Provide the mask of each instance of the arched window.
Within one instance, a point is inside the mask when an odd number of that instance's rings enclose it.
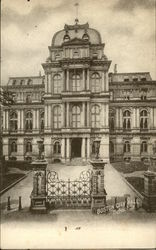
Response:
[[[148,115],[146,110],[142,110],[140,113],[140,129],[147,129],[148,127]]]
[[[91,86],[92,92],[100,92],[100,75],[97,73],[93,73],[91,77]]]
[[[32,101],[31,95],[29,93],[26,97],[26,103],[31,103]]]
[[[61,75],[60,74],[56,74],[55,76],[54,74],[53,80],[53,84],[54,94],[58,94],[61,93]]]
[[[109,151],[112,155],[114,152],[114,144],[111,140],[109,146]]]
[[[124,111],[123,116],[123,128],[124,130],[128,130],[131,129],[131,114],[129,110],[125,110],[127,111]]]
[[[17,152],[17,145],[16,141],[12,141],[14,142],[11,142],[11,153],[13,153]]]
[[[18,125],[18,117],[16,112],[12,112],[10,115],[10,130],[13,131],[17,131],[18,127],[17,123]]]
[[[59,106],[55,106],[53,110],[53,127],[56,129],[61,128],[61,108]]]
[[[60,142],[56,141],[54,144],[54,151],[53,149],[54,153],[55,154],[60,154],[61,152],[61,147]]]
[[[29,141],[27,141],[26,144],[26,153],[28,153],[32,152],[32,143]]]
[[[40,127],[42,133],[44,130],[44,112],[41,112],[40,115]]]
[[[124,153],[130,153],[131,149],[130,142],[129,141],[125,141],[124,146]]]
[[[71,88],[72,86],[72,91],[80,91],[80,83],[81,79],[80,81],[80,75],[78,74],[73,74],[72,77],[72,81]]]
[[[79,127],[80,127],[80,115],[81,111],[80,113],[80,107],[78,106],[73,106],[72,111],[72,127],[76,128]]]
[[[27,84],[27,85],[31,85],[32,83],[32,79],[28,79]]]
[[[94,129],[95,126],[96,128],[100,127],[100,109],[98,105],[94,105],[91,110],[91,125]]]
[[[115,115],[113,110],[110,110],[109,123],[109,125],[110,131],[114,131],[115,125]]]
[[[92,144],[92,154],[96,154],[96,143],[95,140]]]
[[[141,144],[141,153],[146,153],[147,151],[147,142],[145,141],[144,140]]]
[[[33,121],[32,120],[33,116],[31,112],[29,110],[26,114],[26,120],[25,127],[26,131],[32,131],[33,125]]]

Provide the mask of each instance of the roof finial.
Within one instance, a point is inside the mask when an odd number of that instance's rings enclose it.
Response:
[[[78,11],[79,3],[76,2],[75,4],[76,12],[76,16],[75,20],[76,24],[79,22],[78,17]]]

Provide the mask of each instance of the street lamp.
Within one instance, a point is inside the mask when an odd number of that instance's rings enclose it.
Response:
[[[96,138],[94,142],[95,144],[95,154],[96,152],[95,158],[98,159],[99,159],[99,155],[100,145],[101,140],[97,138],[97,140]]]

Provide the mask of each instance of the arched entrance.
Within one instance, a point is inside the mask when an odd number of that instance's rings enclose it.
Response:
[[[71,148],[71,158],[81,157],[81,149],[82,139],[80,138],[74,138],[72,139]]]

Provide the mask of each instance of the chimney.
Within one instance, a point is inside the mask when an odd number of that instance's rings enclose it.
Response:
[[[117,73],[117,64],[115,64],[114,67],[114,73]]]

